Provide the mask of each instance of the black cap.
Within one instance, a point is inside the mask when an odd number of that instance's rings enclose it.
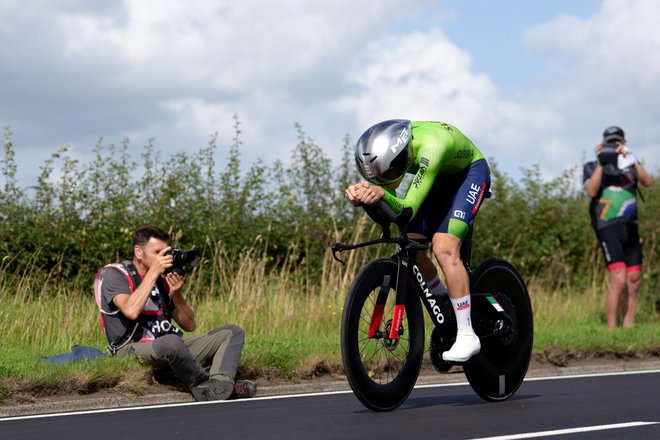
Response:
[[[625,133],[620,127],[616,126],[610,126],[604,130],[603,135],[603,143],[606,143],[617,140],[623,142],[625,141]]]

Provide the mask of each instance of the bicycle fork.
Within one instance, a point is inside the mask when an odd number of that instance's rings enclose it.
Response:
[[[383,335],[379,330],[381,323],[391,284],[391,275],[385,275],[381,284],[374,309],[370,321],[368,338],[379,338],[384,336],[392,340],[400,338],[399,329],[404,318],[408,268],[408,262],[400,258],[398,261],[396,285],[396,294],[391,325],[388,335]]]

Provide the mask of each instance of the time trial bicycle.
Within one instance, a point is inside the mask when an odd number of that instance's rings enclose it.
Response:
[[[456,337],[456,321],[452,305],[447,295],[438,296],[431,294],[415,261],[416,252],[427,250],[428,244],[409,239],[405,233],[405,220],[399,224],[400,236],[391,238],[389,230],[392,214],[384,215],[383,210],[364,207],[370,217],[379,223],[383,232],[382,238],[355,244],[334,243],[332,249],[334,258],[343,263],[336,253],[382,244],[397,244],[394,256],[373,260],[360,269],[349,289],[343,311],[341,327],[341,348],[344,369],[349,383],[356,397],[368,408],[375,411],[387,411],[395,409],[405,401],[414,387],[422,365],[425,341],[425,323],[420,301],[424,306],[433,324],[430,341],[429,354],[433,365],[438,372],[446,372],[455,364],[442,360],[442,353],[452,347]],[[461,258],[469,274],[472,306],[472,325],[481,342],[481,351],[462,365],[467,379],[473,390],[486,401],[503,401],[512,396],[520,386],[526,374],[531,357],[533,340],[533,313],[526,285],[518,271],[511,263],[499,258],[488,258],[472,270],[470,266],[472,229],[461,245]]]

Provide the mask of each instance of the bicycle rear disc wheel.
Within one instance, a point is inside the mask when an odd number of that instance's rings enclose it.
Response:
[[[413,389],[421,367],[424,345],[424,324],[422,312],[417,293],[410,282],[407,287],[404,317],[398,332],[400,338],[388,339],[396,293],[397,263],[391,259],[380,259],[369,263],[358,273],[350,289],[345,302],[342,319],[341,344],[344,368],[349,383],[357,398],[368,408],[375,411],[388,411],[396,408],[403,403]],[[373,337],[368,337],[379,294],[382,301],[382,318],[377,329],[372,328]]]
[[[513,265],[504,260],[490,259],[483,262],[471,275],[471,287],[473,294],[472,319],[475,330],[481,340],[482,346],[480,353],[472,358],[464,366],[465,375],[473,389],[479,396],[488,401],[502,401],[512,396],[520,386],[526,374],[531,357],[533,342],[533,313],[527,289],[522,278]],[[503,314],[499,312],[500,307],[510,318],[509,322],[502,318]]]

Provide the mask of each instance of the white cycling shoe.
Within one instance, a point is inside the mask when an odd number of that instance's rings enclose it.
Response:
[[[443,352],[442,357],[444,361],[461,362],[465,362],[480,351],[481,347],[479,338],[474,332],[473,327],[467,327],[458,331],[455,343],[453,345],[450,350]]]

